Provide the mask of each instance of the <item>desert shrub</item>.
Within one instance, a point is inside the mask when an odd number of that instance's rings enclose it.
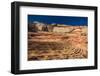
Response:
[[[81,33],[82,36],[87,36],[87,33]]]

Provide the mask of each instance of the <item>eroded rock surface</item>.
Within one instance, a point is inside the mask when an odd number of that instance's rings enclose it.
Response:
[[[33,32],[28,32],[28,60],[52,60],[57,59],[55,60],[64,59],[80,59],[87,58],[88,56],[88,49],[87,45],[88,43],[87,39],[88,41],[87,34],[88,36],[87,32],[87,28],[89,27],[85,26],[72,26],[68,27],[69,26],[65,27],[70,30],[71,28],[71,31],[69,32],[54,32],[50,31],[50,32],[45,31]],[[50,26],[49,28],[51,28]]]

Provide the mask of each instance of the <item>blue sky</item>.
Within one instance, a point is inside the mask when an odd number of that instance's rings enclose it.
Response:
[[[70,16],[56,16],[42,15],[28,15],[28,23],[32,23],[32,22],[36,21],[48,24],[57,23],[55,24],[60,24],[73,25],[88,25],[88,17],[84,17]]]

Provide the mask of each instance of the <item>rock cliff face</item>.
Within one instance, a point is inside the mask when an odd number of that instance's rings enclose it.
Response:
[[[29,30],[28,35],[28,60],[50,60],[57,59],[55,60],[68,59],[80,59],[87,58],[88,56],[88,49],[87,51],[88,47],[87,48],[88,41],[88,27],[86,26],[67,26],[69,25],[65,26],[66,25],[60,26],[62,25],[57,26],[57,24],[54,24],[50,26],[51,25],[36,22],[34,23],[30,27],[31,30]]]
[[[46,28],[46,24],[45,24],[38,22],[33,22],[33,23],[29,25],[29,31],[33,32],[44,31]]]
[[[82,27],[83,26],[76,26],[74,27],[70,25],[66,25],[58,24],[49,24],[41,23],[36,21],[34,22],[27,27],[29,27],[29,31],[32,32],[44,31],[49,32],[59,32],[64,33],[71,32],[75,29],[81,29]],[[85,25],[84,27],[83,25],[84,29],[82,29],[83,31],[87,30],[87,26],[85,29]]]
[[[69,26],[57,26],[53,28],[53,32],[57,32],[64,33],[68,33],[74,30],[74,28]]]

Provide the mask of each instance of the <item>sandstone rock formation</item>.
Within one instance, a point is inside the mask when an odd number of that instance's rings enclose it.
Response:
[[[67,26],[57,26],[53,28],[53,32],[66,33],[72,32],[74,29],[73,27]]]
[[[88,35],[87,37],[88,33],[88,27],[86,26],[67,26],[69,25],[65,26],[66,25],[60,26],[60,25],[58,26],[54,24],[51,27],[50,24],[45,24],[36,22],[32,24],[33,25],[29,27],[28,38],[28,60],[52,60],[57,59],[55,60],[68,59],[81,59],[88,58]]]

